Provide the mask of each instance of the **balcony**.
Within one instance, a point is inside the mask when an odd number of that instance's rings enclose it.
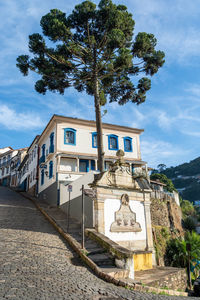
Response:
[[[52,145],[54,144],[50,145],[49,150],[49,154],[52,153],[54,153],[54,145]]]
[[[42,156],[41,156],[39,160],[39,164],[46,162],[45,161],[45,155],[44,155]]]

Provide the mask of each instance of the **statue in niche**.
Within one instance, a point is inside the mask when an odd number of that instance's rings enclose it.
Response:
[[[113,232],[139,232],[143,229],[141,229],[141,225],[137,222],[136,221],[136,215],[131,209],[129,203],[129,198],[127,194],[123,194],[121,197],[121,204],[120,209],[116,212],[115,213],[115,220],[111,225],[110,231]]]

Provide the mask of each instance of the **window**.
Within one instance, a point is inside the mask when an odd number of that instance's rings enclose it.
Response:
[[[109,150],[118,150],[118,136],[114,135],[109,135],[108,138],[108,146]]]
[[[53,177],[53,161],[50,161],[49,164],[49,179]]]
[[[97,134],[98,133],[94,132],[92,134],[92,146],[93,148],[97,148]]]
[[[71,128],[65,128],[64,131],[64,144],[76,145],[76,130]]]
[[[42,169],[41,172],[41,185],[45,184],[44,183],[44,169]]]
[[[95,170],[95,160],[91,160],[91,170]]]
[[[45,149],[46,145],[44,144],[43,143],[42,150],[42,156],[45,156]]]
[[[79,172],[89,172],[89,160],[80,159],[79,166]]]
[[[50,142],[49,153],[54,153],[54,132],[52,132],[50,136]]]
[[[132,138],[128,137],[124,137],[124,151],[127,152],[132,152]]]
[[[45,150],[46,146],[47,145],[43,144],[42,149],[42,154],[39,160],[39,164],[43,163],[44,161],[45,163]]]

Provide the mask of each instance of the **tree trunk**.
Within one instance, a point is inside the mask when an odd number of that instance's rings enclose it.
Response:
[[[98,76],[96,68],[96,49],[94,49],[94,99],[95,105],[96,121],[97,139],[98,160],[98,170],[101,172],[105,171],[104,170],[104,158],[103,139],[102,125],[101,114],[101,109],[99,91],[99,87]]]

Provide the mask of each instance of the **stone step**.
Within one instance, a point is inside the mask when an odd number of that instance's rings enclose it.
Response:
[[[102,248],[96,248],[98,247],[94,248],[89,248],[89,249],[86,247],[85,247],[88,252],[88,256],[89,255],[99,254],[106,253],[106,250]]]
[[[95,254],[91,255],[88,255],[89,258],[96,264],[101,267],[102,266],[106,266],[104,265],[110,266],[114,266],[114,259],[105,254]]]
[[[118,267],[109,266],[111,267],[107,266],[106,267],[102,267],[102,271],[108,274],[116,279],[128,279],[129,275],[129,270],[117,268]]]

